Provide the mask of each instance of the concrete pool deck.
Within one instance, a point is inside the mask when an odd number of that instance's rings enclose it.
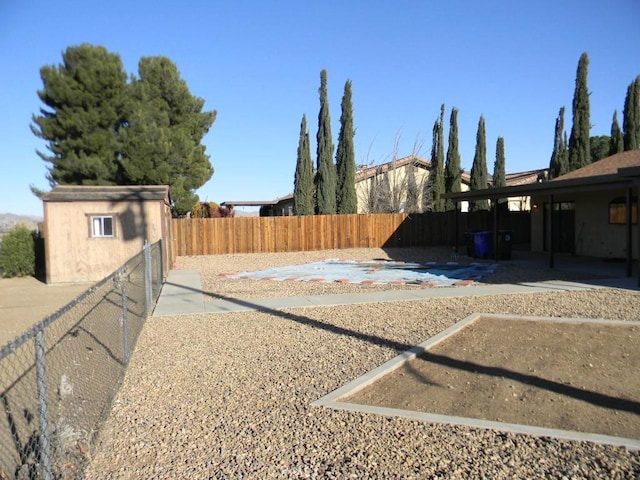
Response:
[[[556,280],[515,284],[474,284],[467,286],[409,289],[403,289],[380,292],[301,296],[255,299],[239,299],[223,296],[214,292],[203,292],[200,272],[193,270],[170,270],[153,313],[153,317],[187,314],[198,314],[205,313],[212,314],[261,310],[275,310],[287,308],[316,307],[338,305],[404,301],[432,298],[447,298],[465,296],[478,296],[550,292],[555,291],[579,291],[603,288],[617,288],[638,290],[637,281],[634,277],[616,277],[577,282]],[[206,299],[206,296],[214,297],[214,300]]]

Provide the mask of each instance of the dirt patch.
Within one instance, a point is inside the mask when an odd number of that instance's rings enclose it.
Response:
[[[640,439],[640,376],[634,374],[640,367],[640,326],[598,323],[570,323],[541,320],[502,319],[485,317],[474,322],[358,393],[340,401],[415,411],[566,430]]]
[[[54,313],[92,286],[94,283],[83,283],[59,285],[47,285],[32,277],[25,277],[21,278],[0,278],[0,348],[26,331],[32,326]]]

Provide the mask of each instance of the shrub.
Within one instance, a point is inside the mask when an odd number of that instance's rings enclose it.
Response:
[[[25,225],[17,225],[10,230],[3,238],[2,245],[0,252],[0,266],[3,270],[3,277],[9,278],[9,277],[34,275],[35,271],[35,259],[34,240],[31,232]]]

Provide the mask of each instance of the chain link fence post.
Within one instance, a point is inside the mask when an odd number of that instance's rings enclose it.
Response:
[[[48,480],[52,480],[51,469],[51,460],[50,456],[51,444],[48,423],[48,406],[47,391],[46,368],[46,349],[43,330],[39,329],[36,334],[35,339],[35,352],[36,374],[39,432],[39,461],[43,479]]]
[[[152,303],[153,292],[152,289],[153,288],[152,281],[152,266],[151,249],[149,244],[147,240],[145,240],[143,249],[144,269],[145,298],[145,316],[149,316]]]
[[[127,285],[128,281],[127,276],[127,270],[125,265],[118,273],[120,285],[122,302],[122,328],[123,350],[123,364],[124,366],[128,365],[129,357],[128,323],[127,319],[128,315],[128,308]]]

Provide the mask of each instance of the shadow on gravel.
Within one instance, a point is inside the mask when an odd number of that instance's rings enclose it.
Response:
[[[533,375],[525,374],[500,367],[487,366],[425,351],[420,357],[429,362],[464,371],[485,375],[505,378],[587,402],[594,405],[611,409],[640,414],[640,402],[618,398],[596,392],[581,389]],[[294,313],[285,312],[253,303],[249,301],[179,285],[182,287],[202,294],[206,296],[227,301],[304,325],[339,335],[347,336],[374,345],[391,349],[399,353],[415,347],[415,345],[408,344],[342,327]]]

